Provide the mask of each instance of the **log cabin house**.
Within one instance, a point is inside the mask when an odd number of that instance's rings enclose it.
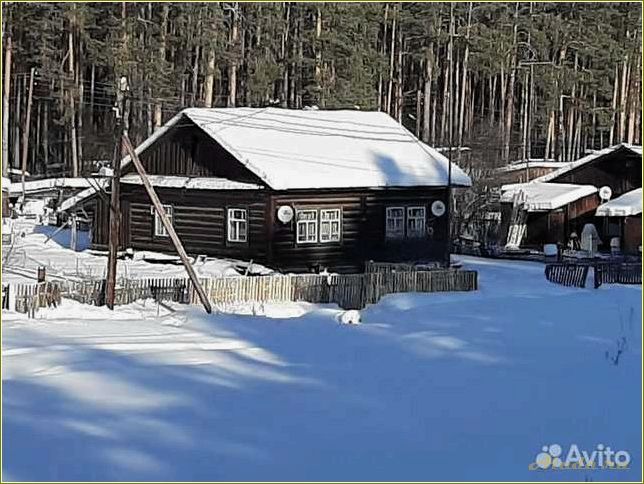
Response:
[[[562,164],[561,168],[528,182],[502,186],[501,204],[502,220],[500,231],[500,243],[508,248],[543,249],[543,244],[558,244],[565,247],[573,231],[579,236],[585,224],[594,224],[603,243],[600,250],[609,251],[611,237],[622,237],[622,250],[628,253],[641,245],[641,233],[631,228],[625,232],[622,228],[610,223],[610,217],[599,217],[597,211],[602,201],[598,193],[602,187],[608,187],[614,199],[641,187],[642,152],[640,146],[620,144],[590,154],[573,162]]]
[[[192,108],[183,110],[136,148],[137,152],[188,253],[255,261],[283,271],[314,271],[324,268],[340,272],[361,270],[365,261],[446,261],[448,216],[446,212],[449,177],[453,188],[470,186],[469,176],[440,153],[419,141],[393,118],[382,112],[301,110],[270,108]],[[128,156],[122,160],[120,241],[122,248],[173,252],[171,243]],[[60,210],[68,212],[81,208],[93,214],[93,248],[106,249],[108,241],[109,217],[108,197],[91,188],[62,204]]]

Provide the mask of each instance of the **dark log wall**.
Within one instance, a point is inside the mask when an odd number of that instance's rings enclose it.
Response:
[[[184,117],[162,137],[139,156],[148,174],[184,176],[218,177],[247,182],[263,184],[261,180],[246,168],[225,150],[188,119]],[[124,171],[126,173],[136,171],[131,163]]]
[[[245,259],[266,260],[266,251],[267,245],[265,223],[266,204],[267,198],[263,191],[246,190],[232,191],[190,190],[165,189],[161,188],[156,191],[162,203],[173,206],[173,225],[187,252],[192,255],[204,255]],[[149,199],[142,186],[122,186],[122,195],[125,202],[123,216],[129,218],[128,240],[124,244],[137,250],[152,250],[164,252],[175,252],[169,237],[155,237],[154,232],[154,217]],[[243,208],[248,210],[249,230],[247,243],[229,243],[226,236],[227,208]]]
[[[446,189],[415,189],[408,189],[332,191],[325,193],[279,193],[274,195],[272,204],[276,210],[280,205],[291,205],[294,209],[317,208],[342,208],[342,238],[340,242],[310,244],[296,244],[295,221],[285,225],[277,221],[273,225],[272,252],[274,265],[288,270],[309,271],[322,266],[340,272],[362,270],[364,261],[371,259],[381,261],[425,261],[442,260],[445,254],[447,234],[447,215],[437,218],[431,215],[431,203],[436,200],[446,201]],[[426,224],[432,234],[422,239],[405,239],[398,241],[385,241],[385,210],[386,206],[425,206],[427,217]]]
[[[599,188],[606,185],[611,188],[613,198],[631,190],[642,186],[642,158],[629,150],[622,148],[610,154],[603,157],[595,162],[589,163],[562,175],[553,181],[559,183],[588,184],[593,185]]]
[[[601,225],[597,224],[594,214],[600,202],[596,193],[575,201],[561,208],[547,212],[532,212],[528,214],[526,236],[521,246],[542,250],[544,244],[556,243],[562,245],[566,245],[572,232],[576,232],[579,237],[585,223],[594,223],[601,234]],[[506,210],[502,211],[508,218],[511,213],[511,203],[503,203]]]
[[[642,244],[642,218],[641,214],[636,216],[626,217],[623,220],[623,238],[622,243],[623,251],[628,254],[639,254],[639,248]]]
[[[285,193],[271,195],[267,190],[249,190],[227,191],[157,189],[161,202],[173,206],[173,224],[188,253],[192,255],[204,255],[256,261],[283,271],[310,271],[326,267],[333,271],[348,272],[362,270],[365,260],[392,261],[429,261],[442,260],[445,254],[447,230],[447,216],[435,217],[431,214],[431,203],[436,200],[446,201],[446,189],[415,189]],[[168,238],[154,236],[154,219],[148,197],[142,186],[122,185],[123,216],[126,238],[122,238],[123,247],[164,252],[175,252]],[[279,205],[291,205],[295,210],[306,208],[340,208],[342,212],[342,238],[341,242],[306,244],[297,244],[295,222],[283,224],[276,220],[275,213]],[[385,210],[387,206],[426,206],[428,234],[424,239],[385,240]],[[226,208],[247,208],[249,215],[249,241],[245,244],[226,242]],[[97,220],[93,243],[96,248],[106,248],[109,219],[105,207],[99,204],[96,211]]]
[[[265,201],[265,194],[245,191],[183,190],[160,188],[155,191],[163,204],[173,205],[173,224],[188,253],[195,255],[199,254],[242,257],[264,257],[266,244],[264,225]],[[154,237],[154,218],[149,197],[142,186],[122,184],[121,188],[122,196],[122,214],[123,228],[121,241],[123,248],[130,247],[139,250],[152,250],[164,252],[175,252],[169,237]],[[249,242],[245,244],[235,244],[226,242],[226,211],[227,207],[244,208],[248,210],[249,220]],[[109,216],[106,204],[97,198],[93,239],[93,245],[97,248],[106,248],[108,239]]]

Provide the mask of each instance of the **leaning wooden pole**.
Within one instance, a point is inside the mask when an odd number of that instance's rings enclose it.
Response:
[[[157,195],[148,179],[147,174],[139,158],[135,151],[127,134],[123,134],[123,144],[134,165],[151,200],[178,254],[181,259],[188,274],[192,282],[207,313],[211,313],[212,309],[209,300],[189,260],[187,254],[168,217]]]

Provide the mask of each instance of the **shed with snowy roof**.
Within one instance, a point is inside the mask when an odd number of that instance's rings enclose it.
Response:
[[[366,260],[399,261],[445,261],[448,229],[447,199],[449,187],[469,187],[471,178],[442,154],[421,142],[386,113],[356,111],[292,110],[273,108],[192,108],[183,110],[135,149],[189,254],[250,259],[281,269],[304,271],[322,268],[338,271],[357,270]],[[123,176],[121,190],[122,223],[121,246],[137,249],[172,251],[172,244],[150,203],[130,158],[122,159]],[[106,248],[109,228],[107,197],[96,196],[96,188],[92,188],[63,203],[60,210],[71,211],[82,205],[94,213],[94,248]]]
[[[502,221],[499,233],[500,243],[514,249],[519,246],[534,249],[542,249],[544,244],[555,243],[565,246],[573,232],[579,235],[585,224],[595,224],[603,244],[599,249],[610,250],[610,238],[624,236],[623,224],[617,218],[602,216],[609,213],[610,207],[623,205],[617,201],[628,194],[628,199],[632,201],[641,190],[642,146],[619,144],[589,154],[573,162],[559,164],[559,168],[527,183],[510,184],[502,186]],[[608,187],[605,193],[610,193],[613,200],[599,207],[602,201],[598,193],[602,187]],[[634,228],[628,232],[636,233]]]

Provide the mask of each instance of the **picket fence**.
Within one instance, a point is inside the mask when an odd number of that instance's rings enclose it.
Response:
[[[477,271],[453,270],[432,270],[428,271],[417,271],[336,275],[296,274],[247,277],[224,277],[200,279],[211,303],[216,304],[306,301],[313,303],[334,303],[345,309],[360,309],[377,302],[382,296],[393,293],[410,292],[472,291],[478,289]],[[10,285],[5,290],[15,292],[15,310],[28,313],[32,317],[39,308],[59,304],[62,296],[85,304],[104,305],[104,280],[78,281],[49,282],[33,285]],[[145,279],[124,281],[116,287],[115,304],[126,304],[142,299],[150,298],[160,301],[199,304],[198,295],[189,279],[169,279]],[[5,304],[3,287],[3,309]]]

